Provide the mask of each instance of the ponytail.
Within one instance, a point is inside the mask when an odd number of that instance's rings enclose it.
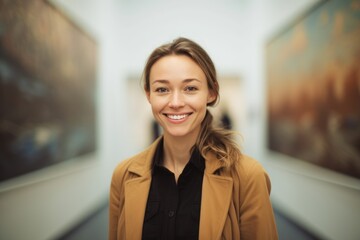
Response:
[[[223,167],[229,168],[236,162],[239,160],[242,154],[237,144],[234,139],[234,132],[221,128],[215,128],[213,125],[213,117],[211,113],[207,110],[205,117],[202,123],[200,133],[198,137],[196,142],[196,146],[200,152],[203,157],[209,152],[214,153],[221,163]]]

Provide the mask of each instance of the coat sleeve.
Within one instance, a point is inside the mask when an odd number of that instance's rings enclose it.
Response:
[[[251,159],[243,170],[241,197],[240,214],[240,225],[241,239],[250,240],[274,240],[278,238],[274,215],[270,199],[271,183],[268,175],[261,165],[256,161]]]

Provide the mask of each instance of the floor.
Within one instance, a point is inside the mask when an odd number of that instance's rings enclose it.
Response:
[[[57,239],[58,240],[107,240],[108,210],[108,205],[105,205],[99,209],[85,220],[65,234]],[[275,215],[279,236],[279,240],[322,240],[309,232],[299,226],[275,209]]]

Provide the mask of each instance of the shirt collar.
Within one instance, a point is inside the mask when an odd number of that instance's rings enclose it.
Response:
[[[194,147],[189,162],[190,163],[199,170],[203,172],[205,168],[205,160],[201,154],[197,147]],[[158,167],[162,166],[163,158],[163,151],[164,153],[163,146],[163,138],[161,138],[156,148],[155,153],[153,159],[152,168],[153,174],[155,168]]]

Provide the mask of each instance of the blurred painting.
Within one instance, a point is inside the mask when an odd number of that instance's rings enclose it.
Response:
[[[279,34],[270,39],[266,47],[267,86],[268,134],[268,146],[270,150],[282,153],[291,156],[296,159],[312,163],[325,168],[356,178],[360,178],[360,0],[334,0],[332,1],[321,1],[304,15]]]
[[[87,34],[74,24],[52,5],[48,2],[43,0],[0,0],[0,181],[2,181],[94,151],[96,147],[96,113],[95,104],[97,47],[95,41]]]

